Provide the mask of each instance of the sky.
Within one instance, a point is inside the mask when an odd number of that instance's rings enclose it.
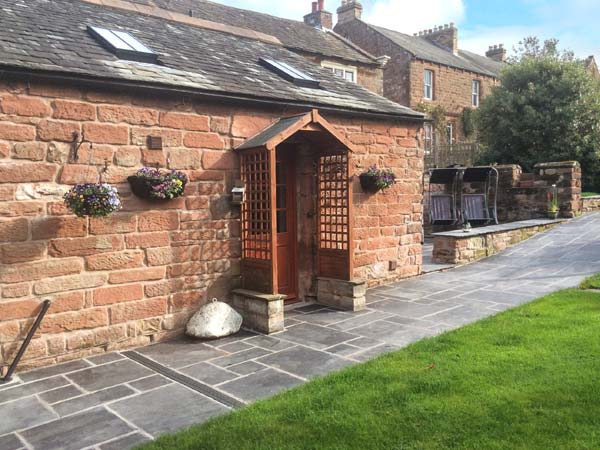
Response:
[[[515,45],[526,36],[535,35],[542,39],[553,38],[559,39],[561,48],[573,50],[577,56],[583,58],[593,54],[600,61],[600,0],[385,0],[363,0],[363,20],[409,34],[453,21],[459,30],[459,47],[482,54],[492,45],[503,43],[510,53]],[[310,11],[312,0],[212,0],[217,2],[298,20]],[[327,10],[335,14],[335,10],[341,4],[341,0],[326,0],[325,5]]]

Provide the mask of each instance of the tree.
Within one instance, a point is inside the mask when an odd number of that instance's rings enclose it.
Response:
[[[537,162],[576,160],[582,164],[584,186],[588,189],[600,190],[600,82],[589,75],[583,62],[575,60],[566,53],[558,51],[557,41],[551,40],[540,46],[538,38],[530,38],[521,45],[522,50],[512,64],[506,67],[501,76],[501,85],[482,101],[477,120],[480,139],[486,148],[481,163],[518,163],[526,170],[531,170]]]

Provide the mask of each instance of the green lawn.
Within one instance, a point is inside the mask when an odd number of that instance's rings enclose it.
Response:
[[[583,197],[587,197],[596,196],[600,195],[600,193],[592,192],[582,192],[581,196]]]
[[[173,435],[169,435],[141,448],[148,450],[254,449],[259,450],[308,449],[314,450],[479,449],[600,449],[600,292],[566,289],[524,306],[431,339],[424,340],[402,350],[314,381],[270,399]]]

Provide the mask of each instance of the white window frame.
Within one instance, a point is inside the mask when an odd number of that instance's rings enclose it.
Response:
[[[346,66],[334,63],[327,62],[323,62],[322,67],[330,70],[337,76],[345,80],[350,82],[357,83],[357,68],[352,66]],[[352,74],[352,81],[347,79],[348,74]],[[342,71],[342,76],[336,74],[336,71]]]
[[[425,69],[424,72],[424,90],[423,95],[425,100],[433,100],[434,94],[434,74],[433,70]]]
[[[473,80],[472,83],[472,106],[476,108],[480,106],[480,100],[481,84],[479,80]]]
[[[428,122],[424,124],[424,138],[425,154],[429,155],[432,152],[434,144],[434,135],[433,126],[432,124]]]
[[[446,130],[447,144],[451,145],[454,144],[455,139],[454,138],[454,123],[452,122],[448,122],[446,126]]]

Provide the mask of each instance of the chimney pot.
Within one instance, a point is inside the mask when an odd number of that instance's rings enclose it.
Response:
[[[318,2],[314,1],[312,3],[312,13],[317,12],[317,3]]]
[[[324,1],[326,0],[318,0],[318,11],[324,11]]]
[[[355,20],[360,20],[362,16],[363,7],[360,0],[342,0],[342,4],[337,10],[338,20],[338,24],[341,24]]]
[[[450,27],[454,27],[455,23],[454,25],[454,22],[450,22]]]

